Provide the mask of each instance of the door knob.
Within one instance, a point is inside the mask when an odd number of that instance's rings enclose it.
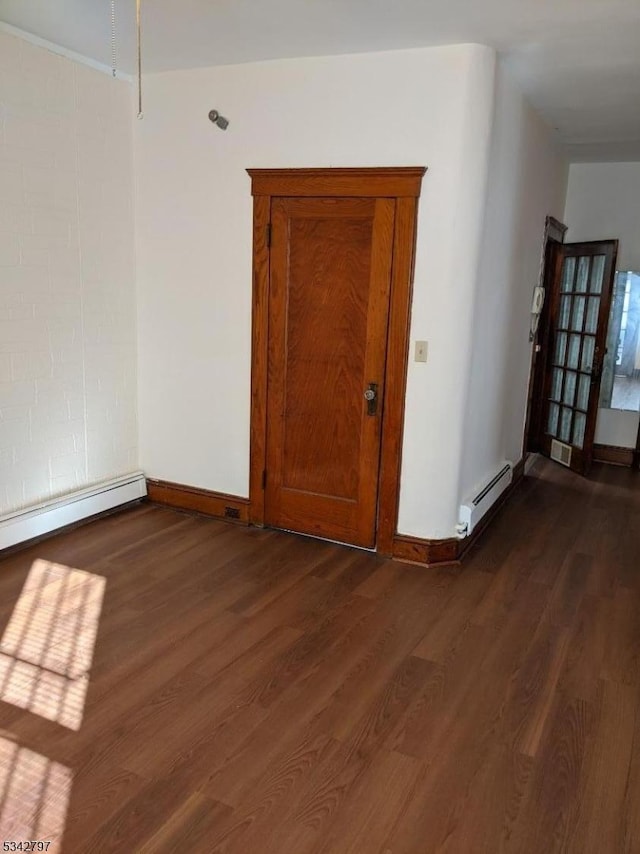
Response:
[[[371,382],[368,386],[364,393],[364,397],[367,402],[367,416],[375,416],[377,412],[377,396],[378,384]]]

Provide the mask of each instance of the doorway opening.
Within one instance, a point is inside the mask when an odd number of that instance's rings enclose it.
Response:
[[[638,469],[640,462],[640,271],[620,271],[616,273],[611,306],[597,421],[594,460]]]
[[[545,274],[546,302],[541,324],[539,341],[536,346],[538,355],[533,382],[533,414],[527,439],[528,449],[537,451],[581,474],[587,473],[593,460],[596,428],[605,355],[607,351],[607,335],[617,252],[617,240],[554,245],[549,252]]]
[[[640,273],[629,271],[617,272],[613,293],[607,342],[607,351],[603,372],[600,401],[601,408],[640,412]]]

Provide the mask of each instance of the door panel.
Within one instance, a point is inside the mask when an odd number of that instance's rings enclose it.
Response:
[[[563,462],[579,473],[585,474],[591,465],[601,375],[617,250],[617,240],[577,244],[565,244],[558,249],[559,254],[556,279],[551,296],[550,330],[544,391],[542,452],[548,456],[563,458]]]
[[[269,308],[267,435],[267,464],[264,519],[267,524],[370,547],[374,545],[382,413],[380,409],[385,362],[395,207],[395,200],[350,198],[273,198],[271,215],[272,233]],[[377,385],[377,412],[371,415],[364,394],[371,382]]]

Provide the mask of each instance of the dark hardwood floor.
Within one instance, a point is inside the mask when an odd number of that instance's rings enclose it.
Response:
[[[546,461],[534,469],[461,567],[427,569],[280,532],[240,527],[143,504],[3,558],[0,568],[0,840],[52,839],[51,852],[227,852],[231,854],[472,854],[565,852],[603,854],[640,851],[640,474],[598,465],[588,481]]]

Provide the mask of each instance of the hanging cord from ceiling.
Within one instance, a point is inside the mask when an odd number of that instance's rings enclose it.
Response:
[[[136,32],[137,54],[137,76],[138,106],[137,119],[143,119],[142,98],[142,66],[141,43],[141,0],[136,0]],[[116,0],[111,0],[111,57],[112,75],[115,79],[117,75],[117,55],[116,22]]]
[[[116,17],[115,0],[111,0],[111,54],[112,76],[116,77],[117,70],[116,31]]]
[[[138,110],[137,119],[143,119],[142,101],[142,70],[141,47],[141,0],[136,0],[136,16],[137,38],[137,72],[138,94]]]

